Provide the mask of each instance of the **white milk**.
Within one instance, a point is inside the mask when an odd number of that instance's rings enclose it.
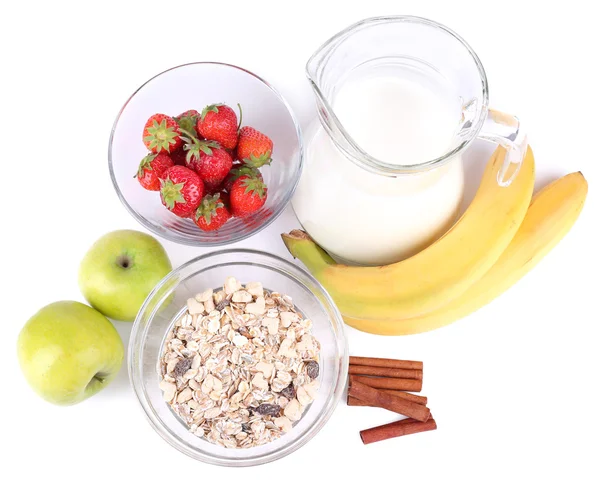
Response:
[[[320,126],[314,126],[307,139],[306,165],[293,201],[294,210],[304,228],[318,243],[339,260],[351,263],[371,265],[388,264],[413,255],[440,237],[453,223],[463,196],[464,180],[462,163],[459,156],[440,168],[415,174],[389,177],[374,174],[355,164],[343,155]],[[388,164],[409,165],[425,162],[444,155],[451,147],[454,134],[460,118],[460,101],[436,85],[399,77],[381,76],[346,81],[335,95],[333,109],[347,132],[366,153]]]

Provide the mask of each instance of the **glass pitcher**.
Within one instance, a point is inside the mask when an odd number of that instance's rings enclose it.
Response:
[[[388,264],[411,256],[436,240],[454,223],[463,197],[464,177],[461,155],[475,138],[486,139],[507,147],[506,161],[498,175],[498,184],[508,186],[517,174],[526,146],[526,140],[517,118],[488,108],[488,83],[480,59],[463,39],[446,27],[426,19],[404,16],[370,18],[353,25],[331,38],[308,61],[306,71],[316,97],[318,120],[307,130],[306,164],[292,203],[299,221],[315,241],[341,262],[364,265]]]

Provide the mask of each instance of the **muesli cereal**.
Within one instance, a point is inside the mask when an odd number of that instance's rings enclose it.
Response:
[[[300,420],[306,408],[316,397],[319,384],[319,358],[320,344],[311,333],[312,322],[304,317],[294,306],[291,297],[266,290],[257,282],[246,283],[245,287],[233,277],[228,277],[221,291],[208,289],[187,300],[187,310],[168,333],[158,364],[164,398],[195,435],[229,448],[247,448],[271,442],[292,429],[293,423]]]

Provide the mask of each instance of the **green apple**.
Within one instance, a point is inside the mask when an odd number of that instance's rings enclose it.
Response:
[[[17,348],[21,369],[31,387],[44,399],[54,404],[69,405],[80,402],[96,393],[108,385],[120,369],[124,353],[123,345],[119,335],[109,320],[97,311],[84,304],[73,301],[59,301],[46,306],[31,317],[19,334]]]
[[[79,273],[79,286],[84,296],[91,305],[107,317],[122,321],[133,321],[146,297],[158,282],[171,271],[172,267],[169,259],[162,245],[150,235],[135,230],[118,230],[107,234],[97,240],[87,253],[81,263]]]

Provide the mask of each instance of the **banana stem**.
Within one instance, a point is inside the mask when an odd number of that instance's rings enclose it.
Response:
[[[334,260],[307,235],[304,231],[298,230],[294,230],[287,234],[282,234],[281,236],[285,245],[294,258],[300,259],[314,276],[319,273],[329,266],[336,264]]]

